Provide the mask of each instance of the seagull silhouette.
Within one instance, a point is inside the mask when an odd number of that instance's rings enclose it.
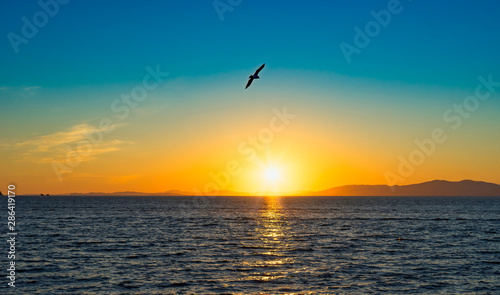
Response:
[[[246,89],[250,86],[254,79],[260,79],[260,77],[258,75],[260,71],[264,68],[265,64],[264,64],[256,70],[254,74],[249,76],[249,79],[247,84],[245,88]]]

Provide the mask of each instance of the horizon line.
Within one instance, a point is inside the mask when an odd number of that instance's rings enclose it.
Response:
[[[380,186],[384,186],[391,188],[403,187],[439,181],[444,182],[458,183],[467,181],[479,183],[491,184],[500,186],[500,184],[496,183],[479,180],[463,179],[458,181],[454,181],[441,179],[434,179],[432,180],[407,184],[390,186],[387,184],[349,184],[329,187],[325,189],[317,190],[300,190],[284,192],[246,192],[227,190],[221,190],[217,191],[217,194],[196,194],[192,192],[175,189],[170,189],[165,191],[159,192],[125,191],[101,192],[85,192],[87,193],[79,192],[61,193],[51,194],[59,196],[76,195],[106,195],[124,193],[130,193],[136,195],[148,195],[152,196],[157,195],[163,195],[168,194],[174,196],[177,194],[169,192],[179,191],[179,196],[218,196],[222,192],[234,193],[234,196],[300,196],[302,195],[313,196],[312,193],[318,193],[337,188],[352,186],[373,186],[371,187]],[[47,193],[31,193],[22,195],[31,196],[43,194]],[[219,196],[231,196],[227,194],[223,194]]]

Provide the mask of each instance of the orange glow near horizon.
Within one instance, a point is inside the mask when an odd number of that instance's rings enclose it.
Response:
[[[109,111],[110,98],[91,93],[102,100],[102,114],[97,114],[95,120],[87,119],[90,112],[76,111],[73,115],[79,119],[58,118],[57,123],[46,123],[42,120],[16,125],[16,138],[3,141],[0,146],[3,167],[0,171],[0,189],[15,182],[19,194],[54,194],[98,192],[108,193],[128,191],[159,193],[171,190],[178,190],[192,194],[208,194],[227,191],[258,195],[284,195],[304,191],[319,191],[338,186],[356,184],[387,184],[384,172],[396,173],[402,157],[407,158],[416,147],[414,140],[424,140],[434,127],[442,127],[449,137],[446,143],[436,146],[434,154],[425,158],[425,162],[414,169],[409,177],[405,175],[403,185],[438,179],[454,181],[468,179],[499,183],[498,164],[491,158],[500,142],[500,137],[492,135],[497,131],[484,128],[495,114],[492,108],[481,110],[483,114],[463,123],[464,127],[454,133],[442,119],[442,111],[427,113],[428,109],[408,108],[390,104],[404,96],[416,102],[422,96],[434,98],[440,94],[396,86],[396,91],[390,92],[391,87],[360,86],[355,89],[341,91],[325,83],[318,92],[310,93],[322,80],[330,82],[330,76],[290,73],[277,74],[285,80],[300,78],[301,84],[311,88],[288,90],[263,89],[259,95],[252,95],[239,89],[221,93],[220,88],[234,82],[232,76],[215,81],[188,81],[193,87],[183,88],[176,93],[192,99],[165,102],[163,97],[170,97],[173,93],[159,90],[123,121]],[[110,117],[115,127],[104,128],[101,140],[86,150],[79,145],[87,139],[86,133],[98,131],[99,119]],[[379,98],[383,95],[388,104],[365,99],[361,105],[355,102],[372,96]],[[59,180],[53,162],[65,165]],[[450,103],[445,101],[436,108],[444,110],[450,107]],[[74,154],[80,147],[84,155],[75,159]],[[47,98],[40,93],[40,100]],[[413,122],[425,122],[418,126]],[[64,95],[56,92],[52,95]]]

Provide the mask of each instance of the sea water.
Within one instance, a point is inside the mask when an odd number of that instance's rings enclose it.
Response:
[[[27,197],[19,196],[16,205],[16,288],[8,287],[7,243],[2,247],[0,293],[5,294],[436,294],[457,294],[461,293],[500,294],[500,198],[458,197],[218,197],[202,199],[189,197],[123,197],[71,196]],[[6,199],[2,196],[1,220],[7,225]]]

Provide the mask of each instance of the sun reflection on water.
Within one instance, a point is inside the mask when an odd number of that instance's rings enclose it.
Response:
[[[290,247],[288,229],[288,225],[281,201],[279,197],[265,197],[259,210],[257,216],[257,225],[253,234],[253,254],[244,262],[251,270],[245,279],[253,281],[275,281],[285,279],[289,273],[293,271],[294,260],[288,254]]]

